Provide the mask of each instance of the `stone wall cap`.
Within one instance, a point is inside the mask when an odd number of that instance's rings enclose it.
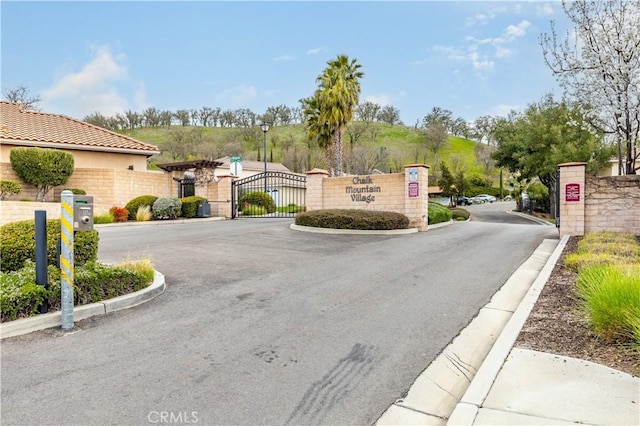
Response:
[[[567,163],[563,163],[558,165],[558,167],[562,167],[579,166],[586,166],[587,163],[585,162],[569,162]]]
[[[431,167],[425,164],[409,164],[404,166],[405,169],[408,168],[420,167],[429,169]]]
[[[329,176],[330,174],[327,170],[321,169],[317,169],[317,168],[306,172],[305,174],[307,175],[322,174]]]

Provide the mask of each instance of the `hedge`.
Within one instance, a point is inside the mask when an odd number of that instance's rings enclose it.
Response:
[[[35,221],[30,220],[7,223],[0,228],[0,235],[2,242],[2,255],[0,259],[0,270],[4,272],[16,271],[22,268],[26,260],[35,260]],[[79,231],[74,233],[74,262],[77,267],[91,261],[95,261],[97,256],[99,236],[96,230],[90,231]],[[47,261],[49,265],[57,265],[57,243],[61,236],[60,219],[51,219],[47,222]]]
[[[453,215],[450,209],[438,203],[433,202],[429,202],[428,207],[428,224],[434,224],[451,221]]]
[[[409,225],[409,219],[404,215],[399,213],[383,211],[375,211],[351,209],[328,209],[326,210],[319,210],[298,214],[295,220],[296,225],[313,227],[337,229],[370,230],[384,230],[407,229]]]

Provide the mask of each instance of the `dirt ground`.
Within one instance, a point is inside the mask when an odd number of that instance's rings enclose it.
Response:
[[[564,268],[564,257],[575,250],[579,239],[571,236],[548,281],[542,291],[514,346],[550,353],[562,355],[586,360],[607,366],[640,377],[640,352],[633,349],[627,345],[614,342],[606,342],[591,332],[584,315],[580,312],[574,290],[574,283],[577,274],[569,269]]]

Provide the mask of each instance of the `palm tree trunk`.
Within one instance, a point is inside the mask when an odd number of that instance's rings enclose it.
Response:
[[[335,176],[341,176],[343,175],[342,140],[342,133],[340,129],[337,129],[334,144],[334,158]]]

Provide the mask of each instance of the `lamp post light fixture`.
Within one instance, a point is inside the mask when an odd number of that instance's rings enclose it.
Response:
[[[267,193],[267,163],[266,150],[267,152],[266,137],[267,133],[270,127],[269,123],[264,122],[261,124],[261,128],[263,132],[264,137],[263,138],[263,147],[264,169],[264,192]]]

